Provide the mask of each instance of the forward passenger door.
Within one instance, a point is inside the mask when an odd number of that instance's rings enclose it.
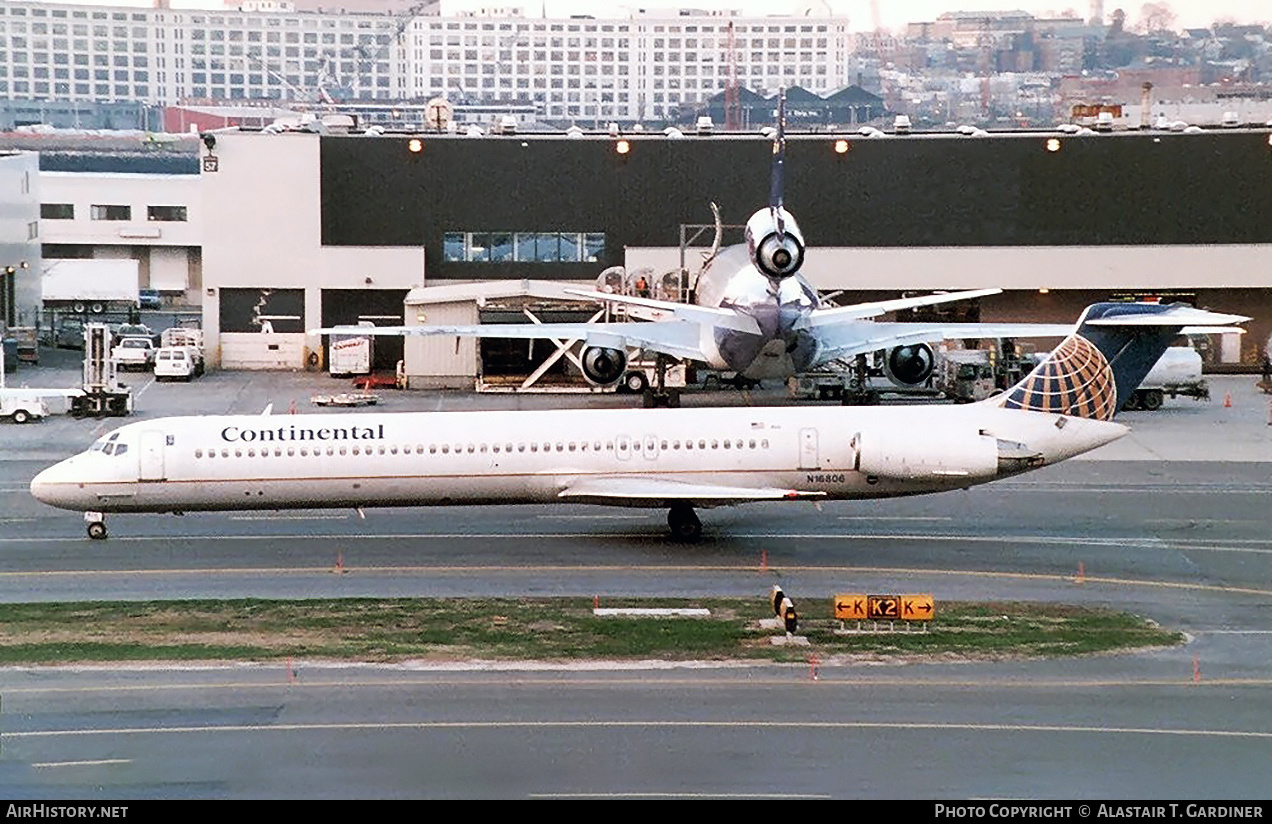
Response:
[[[153,430],[146,430],[141,433],[139,448],[139,481],[161,481],[166,479],[164,454],[167,437],[164,432]]]

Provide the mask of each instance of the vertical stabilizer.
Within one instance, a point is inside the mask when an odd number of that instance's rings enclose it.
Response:
[[[994,402],[1007,408],[1056,413],[1085,418],[1111,420],[1175,338],[1185,326],[1224,326],[1243,322],[1249,318],[1199,310],[1183,304],[1129,303],[1102,303],[1087,307],[1074,331],[1028,375]]]
[[[783,88],[778,94],[777,124],[774,138],[769,207],[774,222],[780,237],[784,232],[783,218],[784,204],[784,159],[786,142],[785,137],[785,96]]]

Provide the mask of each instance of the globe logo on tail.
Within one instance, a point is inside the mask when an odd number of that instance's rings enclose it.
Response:
[[[1006,394],[1001,404],[1007,408],[1064,414],[1088,419],[1111,420],[1117,410],[1117,389],[1112,370],[1104,354],[1087,339],[1075,334],[1067,338],[1032,372]]]

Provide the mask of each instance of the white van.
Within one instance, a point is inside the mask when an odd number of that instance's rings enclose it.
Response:
[[[188,381],[193,377],[203,374],[203,359],[196,348],[185,346],[165,346],[156,351],[154,366],[154,373],[157,381],[176,379]]]

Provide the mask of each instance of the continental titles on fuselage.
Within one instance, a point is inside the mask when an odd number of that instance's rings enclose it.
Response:
[[[221,431],[221,438],[228,442],[323,441],[348,440],[381,440],[385,439],[383,423],[376,426],[364,427],[331,427],[311,428],[286,425],[273,428],[252,429],[235,426],[224,427]]]

